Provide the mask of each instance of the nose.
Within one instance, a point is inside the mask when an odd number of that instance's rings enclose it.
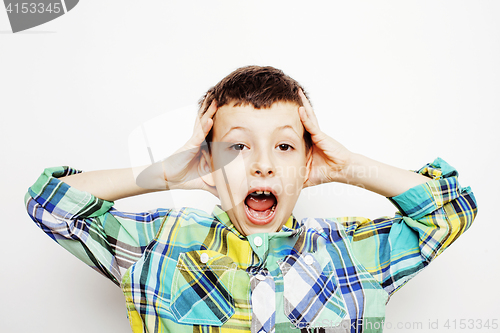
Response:
[[[266,154],[261,152],[253,162],[251,167],[251,171],[252,175],[257,176],[274,176],[275,174],[275,168],[274,163],[273,163],[271,158]]]

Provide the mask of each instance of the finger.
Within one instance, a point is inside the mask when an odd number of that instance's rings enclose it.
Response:
[[[213,119],[212,119],[215,114],[217,110],[216,104],[213,100],[211,104],[205,113],[202,117],[200,121],[201,123],[201,127],[205,138],[206,134],[207,135],[211,128],[213,124]]]
[[[206,108],[207,102],[209,95],[210,94],[206,94],[203,101],[202,105],[199,110],[199,114],[201,114]]]
[[[203,127],[206,118],[205,115],[212,110],[207,110],[210,108],[207,108],[207,103],[209,95],[207,94],[203,100],[202,104],[199,110],[198,111],[196,119],[194,128],[194,132],[196,132],[200,127]],[[202,132],[203,130],[203,128],[202,128]]]
[[[299,89],[299,95],[301,96],[302,102],[307,113],[309,118],[313,121],[318,128],[319,128],[319,123],[311,105],[309,101],[301,89]]]
[[[301,106],[298,110],[300,118],[305,128],[312,136],[317,135],[321,133],[321,131],[318,126],[314,123],[307,112],[305,107]]]
[[[192,137],[188,143],[189,147],[199,146],[202,144],[213,125],[213,121],[212,117],[216,114],[217,109],[215,101],[213,101],[207,110],[202,117],[198,116],[196,121],[195,126]]]
[[[322,150],[327,149],[328,136],[320,130],[318,126],[309,118],[307,113],[304,107],[300,107],[299,110],[300,117],[306,131],[310,133],[313,144],[317,147]]]
[[[202,117],[202,121],[206,122],[207,119],[212,119],[215,114],[217,110],[217,106],[215,101],[212,101],[212,102],[209,107],[205,113]]]

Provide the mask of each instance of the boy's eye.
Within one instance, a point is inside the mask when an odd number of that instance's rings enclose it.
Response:
[[[288,151],[293,149],[293,147],[291,145],[287,144],[280,144],[276,147],[280,150],[283,151]]]
[[[235,145],[230,146],[231,149],[239,151],[243,150],[247,147],[243,144],[233,144]]]

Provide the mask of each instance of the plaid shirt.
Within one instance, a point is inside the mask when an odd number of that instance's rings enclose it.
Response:
[[[113,204],[71,187],[56,178],[79,172],[66,166],[46,169],[26,195],[26,209],[38,226],[59,244],[121,287],[125,295],[130,323],[134,332],[305,332],[321,326],[323,332],[381,332],[388,297],[426,266],[470,226],[477,212],[475,199],[469,188],[460,188],[456,170],[439,158],[417,171],[433,179],[391,199],[399,211],[395,216],[372,220],[364,218],[308,218],[299,222],[291,216],[279,232],[244,236],[238,232],[224,211],[217,205],[212,214],[189,208],[178,210],[159,209],[139,214],[121,212],[114,209]]]

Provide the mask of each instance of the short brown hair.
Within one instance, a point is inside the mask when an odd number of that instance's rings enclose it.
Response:
[[[298,91],[302,90],[307,98],[305,90],[301,87],[299,83],[284,73],[280,70],[270,66],[263,67],[259,66],[245,66],[237,69],[224,78],[212,88],[210,88],[199,102],[201,108],[206,99],[205,109],[201,111],[203,115],[214,100],[218,108],[219,107],[233,103],[234,106],[247,105],[252,105],[255,109],[270,108],[275,102],[291,102],[303,107],[303,104]],[[312,141],[309,133],[304,130],[304,139],[307,149],[312,148]],[[206,141],[210,142],[212,138],[212,129],[206,137]]]

